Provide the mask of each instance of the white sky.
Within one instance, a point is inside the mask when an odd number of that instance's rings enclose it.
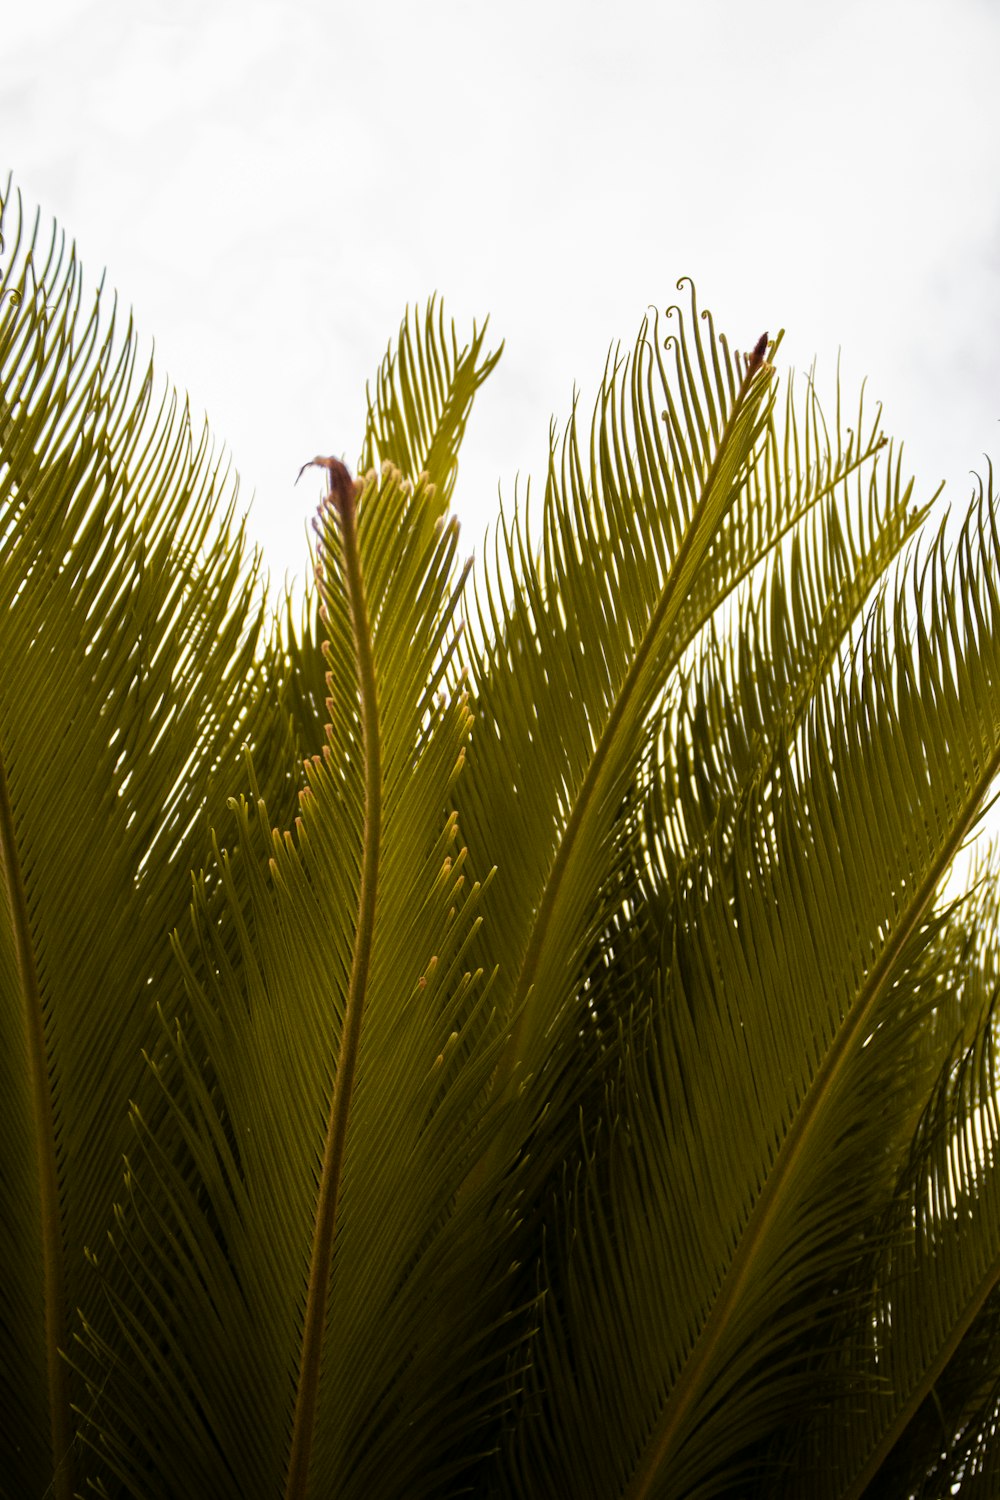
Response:
[[[1000,140],[996,101],[1000,19],[998,0],[756,0],[452,3],[285,0],[35,0],[0,21],[0,171],[75,238],[91,280],[104,266],[167,371],[232,451],[275,584],[306,567],[305,523],[320,485],[291,486],[300,463],[320,451],[356,459],[363,428],[364,390],[408,304],[439,291],[461,330],[486,315],[507,349],[471,421],[456,500],[471,551],[518,472],[543,476],[550,414],[566,415],[575,378],[588,408],[612,340],[631,346],[648,303],[666,307],[685,273],[737,348],[785,326],[784,359],[804,368],[818,354],[820,390],[829,390],[839,344],[849,398],[866,373],[890,434],[904,438],[924,497],[944,477],[954,503],[964,503],[985,450],[1000,458]]]

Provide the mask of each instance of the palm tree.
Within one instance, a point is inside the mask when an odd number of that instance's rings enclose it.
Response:
[[[0,1404],[0,1494],[14,1497],[499,1497],[892,1496],[997,1493],[1000,1386],[996,868],[987,860],[957,896],[948,874],[986,805],[1000,761],[1000,538],[987,485],[955,534],[921,506],[875,411],[825,422],[813,386],[780,395],[773,340],[739,356],[688,294],[606,367],[590,432],[552,432],[544,491],[501,519],[479,564],[462,566],[450,500],[471,400],[496,363],[479,328],[463,346],[437,303],[407,316],[371,390],[356,480],[340,459],[319,457],[314,589],[272,617],[235,513],[236,484],[169,389],[161,397],[99,291],[88,313],[76,253],[22,222],[4,228],[0,332],[0,1021]]]

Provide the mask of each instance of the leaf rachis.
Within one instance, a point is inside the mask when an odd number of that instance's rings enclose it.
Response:
[[[365,762],[365,820],[357,928],[342,1040],[328,1122],[318,1194],[285,1497],[289,1500],[304,1500],[308,1489],[309,1466],[315,1427],[323,1332],[325,1327],[337,1216],[337,1206],[373,943],[381,836],[382,776],[378,710],[372,645],[358,545],[357,500],[360,487],[340,460],[316,457],[311,464],[327,469],[329,503],[339,522],[345,583],[353,626]]]

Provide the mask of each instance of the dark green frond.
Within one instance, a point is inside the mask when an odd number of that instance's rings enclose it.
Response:
[[[755,1483],[760,1439],[815,1397],[815,1372],[805,1355],[849,1286],[859,1244],[873,1229],[866,1165],[880,1158],[895,1087],[907,1101],[902,1065],[927,1000],[905,1001],[906,982],[935,891],[978,813],[1000,759],[1000,608],[995,530],[983,503],[971,513],[954,568],[946,574],[940,543],[933,556],[926,595],[944,603],[931,627],[896,608],[891,636],[881,610],[865,630],[857,664],[842,684],[825,688],[777,778],[773,803],[747,802],[726,867],[704,860],[682,895],[645,1046],[629,1048],[608,1116],[606,1143],[592,1147],[567,1235],[563,1318],[549,1333],[540,1380],[552,1406],[544,1421],[519,1428],[521,1487],[582,1495],[722,1493]],[[983,1219],[969,1254],[989,1262],[1000,1221],[988,1233]],[[974,1188],[975,1171],[951,1154],[955,1180]],[[975,605],[963,584],[976,578]]]
[[[904,1146],[895,1180],[888,1183],[878,1232],[873,1235],[860,1291],[867,1314],[834,1344],[823,1376],[835,1397],[821,1411],[813,1411],[804,1433],[795,1433],[797,1471],[819,1495],[947,1494],[981,1449],[996,1415],[1000,1345],[1000,1181],[996,1169],[1000,1116],[997,1105],[996,888],[973,911],[988,922],[964,948],[964,962],[949,984],[944,974],[924,1029],[925,1046],[900,1081],[901,1106],[919,1097],[920,1064],[941,1058],[934,1087]],[[949,1048],[940,1018],[948,1016],[954,1040]],[[863,1410],[858,1413],[856,1391],[868,1394]]]
[[[562,1054],[563,1025],[575,1035],[579,1018],[576,986],[602,917],[587,904],[592,892],[618,890],[629,901],[617,812],[656,732],[653,711],[676,695],[700,638],[725,605],[798,530],[802,564],[789,563],[802,597],[794,599],[787,659],[777,670],[800,673],[798,714],[848,628],[856,608],[916,524],[898,465],[886,464],[884,482],[861,467],[878,453],[884,441],[861,410],[856,437],[838,428],[830,441],[812,388],[800,419],[789,398],[780,417],[762,369],[741,394],[739,362],[709,322],[706,337],[692,293],[691,317],[661,346],[659,327],[643,328],[632,360],[610,363],[597,404],[588,452],[582,451],[574,415],[560,451],[553,443],[536,554],[526,520],[519,515],[496,536],[496,569],[474,578],[480,627],[468,649],[477,720],[471,751],[475,772],[460,789],[460,809],[473,852],[482,849],[497,866],[493,900],[507,958],[500,991],[517,1016],[501,1076],[532,1072]],[[525,1095],[527,1106],[552,1111],[551,1085]],[[852,523],[839,520],[839,508],[853,484],[858,486]]]

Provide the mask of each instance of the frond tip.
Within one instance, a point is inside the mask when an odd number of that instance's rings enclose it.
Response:
[[[746,374],[751,377],[763,365],[768,343],[768,335],[766,330],[761,336],[747,360]]]
[[[338,458],[318,456],[303,464],[298,473],[295,483],[297,484],[306,470],[313,467],[319,467],[325,470],[328,476],[328,497],[342,516],[351,498],[356,500],[361,488],[361,483],[352,477],[346,465]]]

